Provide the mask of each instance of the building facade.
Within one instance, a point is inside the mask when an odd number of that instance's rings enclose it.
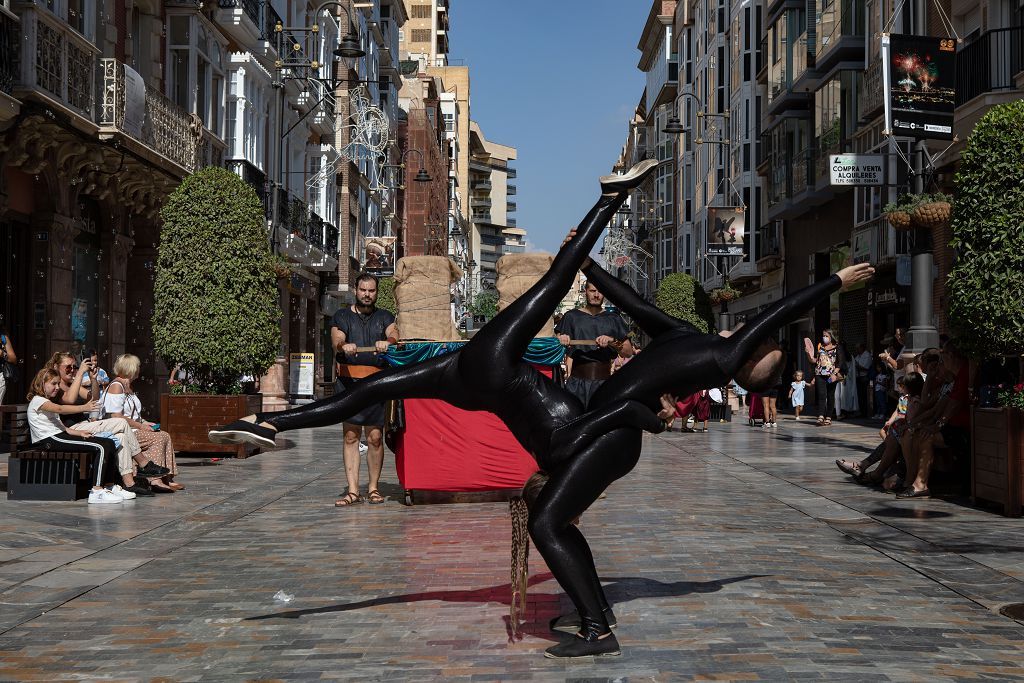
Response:
[[[430,66],[443,67],[448,65],[449,37],[449,0],[405,0],[409,20],[400,37],[402,59],[416,60]]]
[[[471,286],[473,293],[485,288],[493,288],[496,284],[496,262],[506,253],[522,253],[525,249],[525,231],[517,226],[514,214],[517,208],[515,180],[517,176],[516,170],[512,165],[517,156],[515,148],[487,140],[478,124],[474,120],[470,127],[470,148],[469,181],[471,218],[474,234],[480,238],[472,244],[472,259],[477,265],[471,274]]]

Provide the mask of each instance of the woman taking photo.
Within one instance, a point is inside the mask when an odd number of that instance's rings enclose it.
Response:
[[[177,472],[173,446],[169,433],[154,430],[154,424],[143,419],[141,402],[132,389],[132,382],[138,379],[140,371],[140,358],[131,354],[123,354],[116,359],[113,369],[115,376],[105,390],[103,405],[105,414],[109,417],[124,418],[133,430],[143,454],[153,462],[167,471],[161,476],[149,476],[148,480],[153,491],[168,493],[185,488],[180,484],[175,483],[173,479]]]
[[[840,351],[837,337],[831,329],[824,329],[816,349],[809,338],[804,339],[805,351],[810,362],[815,365],[814,376],[814,384],[818,410],[818,417],[817,424],[827,426],[832,424],[832,416],[835,412],[836,405],[835,400],[838,383],[844,379],[841,370],[843,361]]]

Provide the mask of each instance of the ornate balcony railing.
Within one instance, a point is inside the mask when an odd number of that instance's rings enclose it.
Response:
[[[38,89],[73,110],[91,120],[94,116],[94,78],[97,48],[86,39],[52,15],[27,4],[21,10],[21,30],[20,85],[28,89]]]
[[[105,58],[101,60],[103,89],[99,123],[101,127],[122,133],[140,142],[175,164],[189,174],[198,168],[199,148],[202,141],[201,126],[186,111],[164,96],[155,88],[145,85],[143,102],[132,101],[131,109],[141,106],[142,121],[125,121],[126,107],[125,65],[114,59]]]
[[[218,0],[219,7],[225,9],[231,9],[240,7],[253,23],[257,27],[263,30],[263,10],[264,2],[261,0]]]
[[[336,258],[338,247],[338,229],[327,222],[313,210],[305,200],[279,188],[277,191],[280,215],[279,226],[292,235],[301,238],[311,245]]]
[[[0,9],[0,92],[10,93],[17,79],[19,60],[19,43],[20,21],[5,10]]]
[[[261,170],[245,159],[232,159],[225,163],[226,168],[239,176],[242,180],[253,188],[260,199],[265,211],[265,215],[269,218],[271,215],[272,208],[269,201],[268,185],[266,176]]]
[[[763,259],[781,256],[781,237],[777,221],[772,221],[757,228],[757,232],[755,261],[759,262]]]
[[[960,106],[980,95],[990,92],[1016,88],[1015,76],[1024,69],[1024,26],[991,30],[985,33],[957,53],[956,72],[956,106]]]

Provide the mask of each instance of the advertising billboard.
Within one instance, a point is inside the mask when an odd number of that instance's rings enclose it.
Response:
[[[885,108],[886,128],[894,135],[928,139],[953,140],[953,123],[955,104],[955,60],[956,40],[952,38],[891,34],[882,36],[883,82],[885,93]]]
[[[708,215],[707,256],[732,256],[743,257],[746,251],[745,224],[746,216],[744,207],[709,207]]]

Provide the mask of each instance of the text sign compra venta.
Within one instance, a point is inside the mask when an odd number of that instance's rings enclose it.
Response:
[[[834,186],[880,186],[884,184],[883,155],[857,155],[845,154],[843,155],[830,155],[830,184]]]

